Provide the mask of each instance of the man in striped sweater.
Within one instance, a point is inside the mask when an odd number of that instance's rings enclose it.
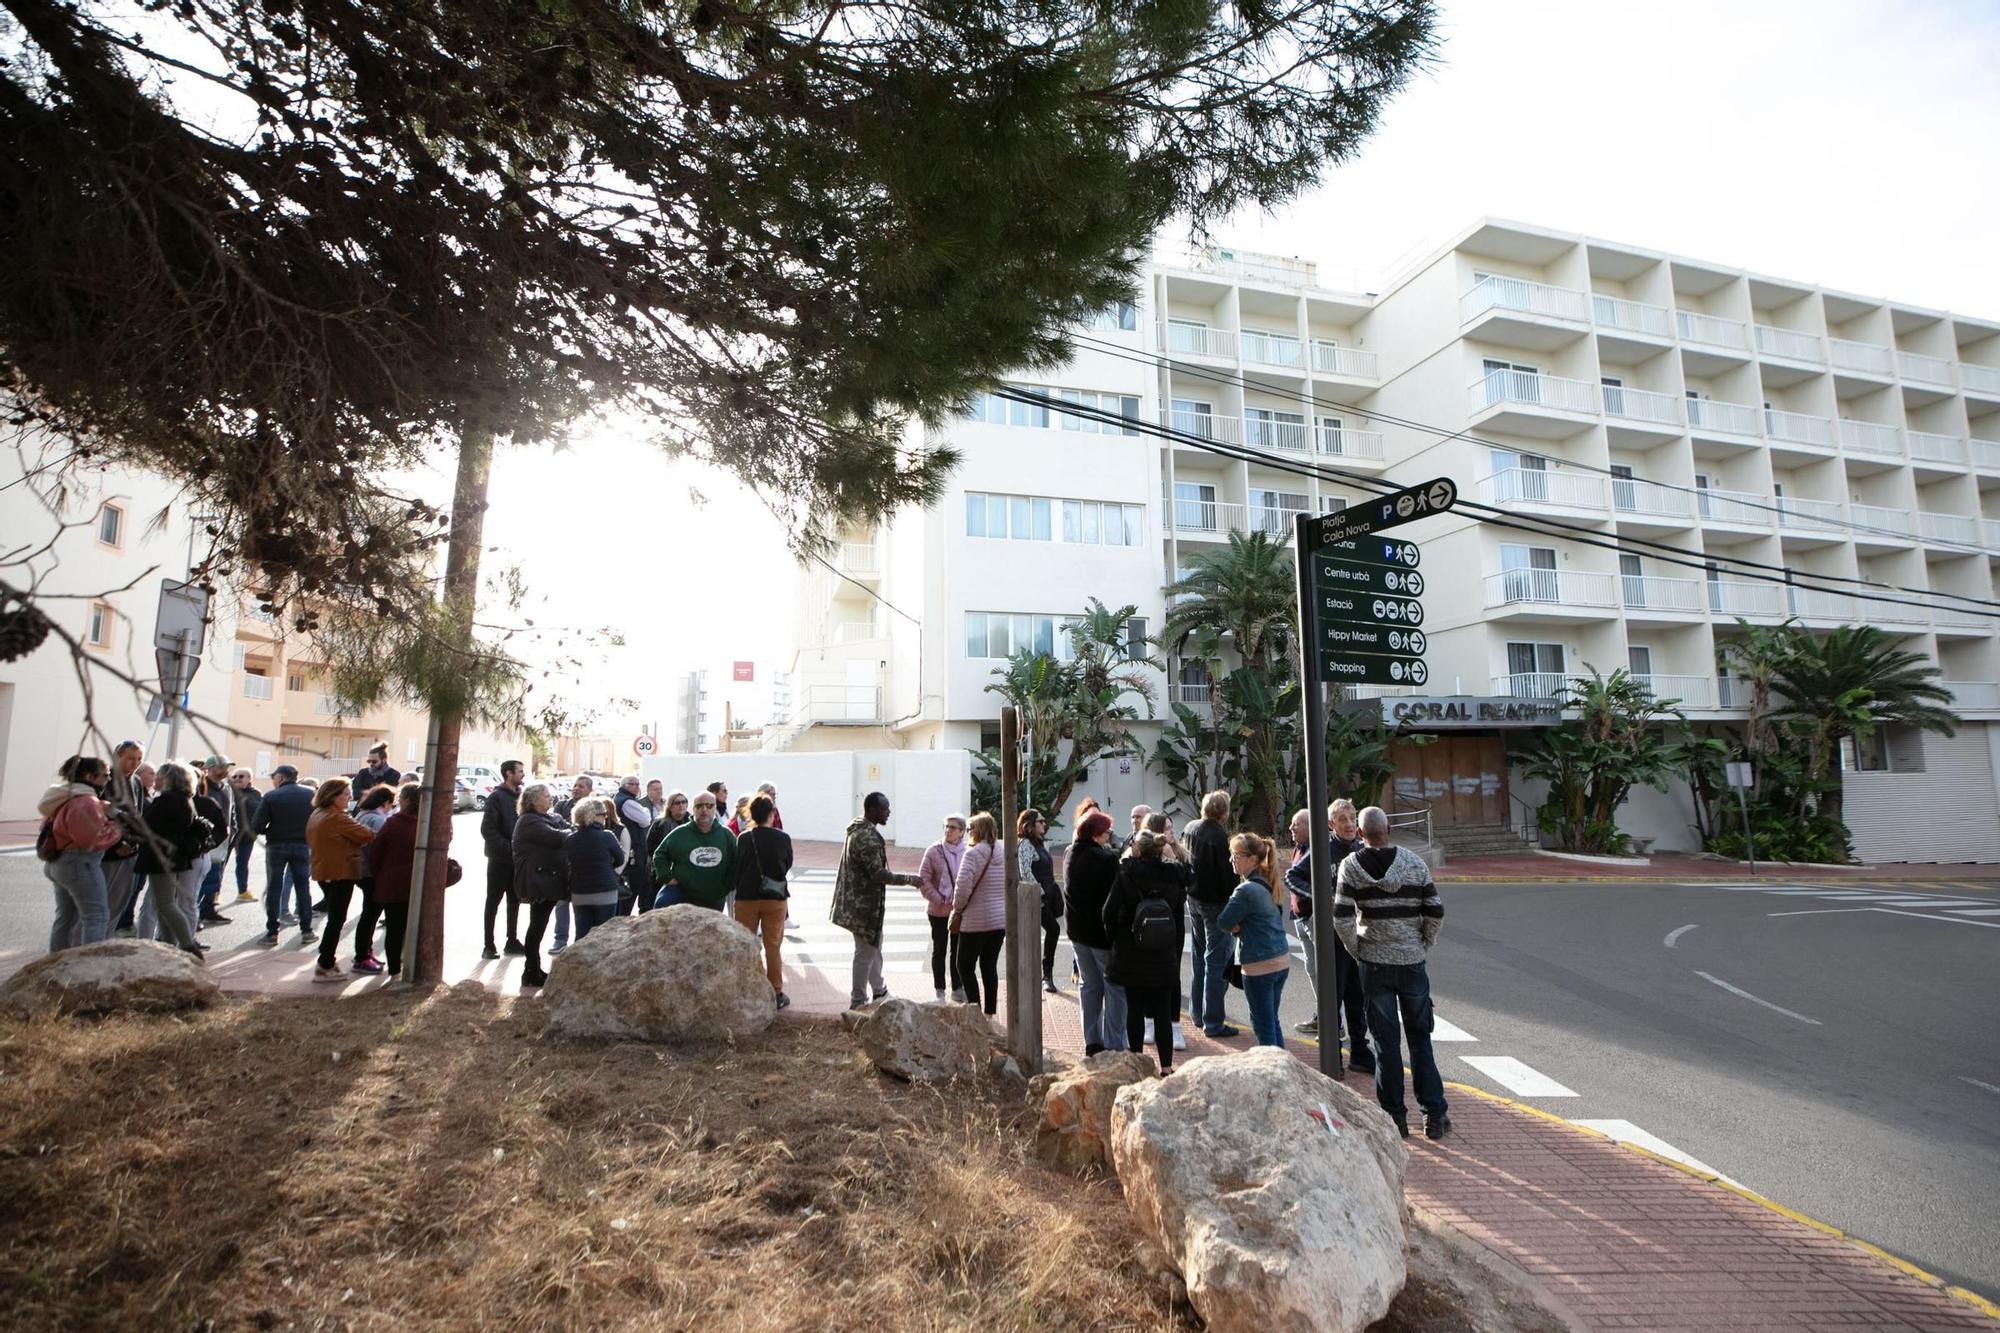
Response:
[[[1375,1074],[1378,1102],[1408,1137],[1400,1032],[1406,1029],[1415,1096],[1423,1110],[1427,1138],[1440,1139],[1451,1130],[1443,1085],[1432,1047],[1433,1011],[1425,958],[1441,927],[1444,909],[1426,864],[1414,852],[1392,845],[1388,815],[1378,806],[1362,810],[1358,826],[1365,846],[1341,861],[1336,877],[1333,913],[1334,929],[1358,965],[1368,1013],[1367,1026],[1375,1048]]]

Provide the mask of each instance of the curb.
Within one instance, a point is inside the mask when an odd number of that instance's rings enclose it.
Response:
[[[1986,1316],[2000,1322],[2000,1305],[1968,1289],[1950,1284],[1946,1280],[1870,1242],[1854,1237],[1834,1226],[1712,1174],[1662,1156],[1639,1145],[1613,1140],[1599,1131],[1572,1122],[1551,1112],[1464,1083],[1446,1082],[1447,1087],[1485,1101],[1499,1104],[1588,1136],[1603,1139],[1706,1184],[1713,1185],[1822,1234],[1841,1240],[1971,1307]]]
[[[1554,884],[1570,883],[1619,884],[1637,886],[1660,885],[1700,885],[1714,883],[1740,884],[1750,877],[1745,875],[1655,876],[1584,876],[1453,874],[1448,870],[1433,878],[1440,884],[1462,883]],[[1877,877],[1864,880],[1869,885],[1903,885],[1934,888],[1948,886],[1955,891],[1991,891],[2000,885],[2000,878],[1956,881],[1911,879],[1900,880]],[[1775,886],[1831,887],[1854,887],[1854,880],[1828,880],[1772,876],[1771,883]]]

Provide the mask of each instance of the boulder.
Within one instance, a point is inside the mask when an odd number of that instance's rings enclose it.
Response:
[[[1405,1151],[1392,1121],[1379,1108],[1277,1048],[1259,1047],[1248,1052],[1190,1060],[1171,1078],[1128,1084],[1117,1093],[1112,1118],[1112,1160],[1139,1229],[1163,1250],[1186,1283],[1191,1303],[1212,1333],[1287,1333],[1291,1330],[1361,1330],[1384,1315],[1406,1280],[1407,1217],[1403,1194]]]
[[[221,996],[220,985],[203,964],[174,947],[154,941],[120,938],[62,951],[31,961],[0,987],[0,1009],[19,1016],[48,1012],[93,1015],[129,1011],[171,1011],[210,1006]]]
[[[899,1079],[922,1082],[942,1082],[964,1077],[974,1077],[988,1070],[992,1048],[990,1028],[977,1006],[953,1003],[919,1003],[892,997],[872,1008],[854,1032],[859,1046],[877,1068]]]
[[[677,904],[631,917],[612,917],[554,957],[542,995],[548,1031],[558,1036],[670,1042],[742,1038],[760,1032],[772,1022],[777,1009],[755,937],[728,916],[696,905]]]
[[[1050,1168],[1076,1173],[1110,1166],[1111,1114],[1119,1090],[1129,1084],[1159,1077],[1153,1057],[1129,1051],[1103,1051],[1085,1058],[1083,1062],[1056,1075],[1046,1085],[1041,1100],[1041,1118],[1036,1137],[1037,1157]]]

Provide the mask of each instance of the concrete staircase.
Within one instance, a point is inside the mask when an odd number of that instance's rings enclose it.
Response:
[[[1513,827],[1501,824],[1450,825],[1438,824],[1434,831],[1435,840],[1453,860],[1486,855],[1515,854],[1530,850],[1530,846]]]

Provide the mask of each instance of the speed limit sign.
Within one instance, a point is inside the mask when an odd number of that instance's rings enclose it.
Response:
[[[647,734],[641,734],[633,740],[632,748],[635,755],[641,758],[652,757],[657,751],[657,742],[654,736]]]

